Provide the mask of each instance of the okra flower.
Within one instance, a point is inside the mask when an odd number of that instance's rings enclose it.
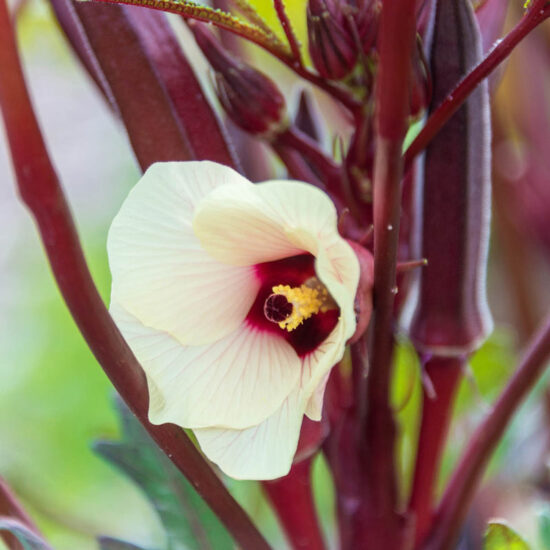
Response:
[[[297,446],[303,415],[320,420],[323,394],[330,370],[342,357],[346,341],[355,333],[354,299],[359,276],[359,264],[351,247],[338,235],[335,207],[323,192],[307,184],[293,181],[271,181],[254,185],[230,168],[209,162],[155,163],[135,186],[112,223],[108,238],[108,251],[112,277],[111,313],[145,371],[150,394],[149,419],[155,425],[168,422],[192,429],[204,453],[232,478],[269,479],[287,474]]]

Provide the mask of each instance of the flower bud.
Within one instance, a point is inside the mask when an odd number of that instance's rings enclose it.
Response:
[[[356,14],[354,18],[357,28],[360,40],[363,47],[363,51],[368,55],[376,46],[380,14],[382,5],[380,0],[356,0]]]
[[[336,3],[332,0],[309,0],[307,10],[307,17],[309,44],[309,50],[314,66],[322,77],[333,80],[340,80],[349,74],[355,65],[358,54],[351,35],[345,27],[345,17],[342,11],[340,3]]]
[[[215,71],[218,97],[224,109],[236,125],[248,132],[255,135],[278,133],[287,127],[285,98],[271,79],[228,53],[203,23],[189,22],[197,43]]]

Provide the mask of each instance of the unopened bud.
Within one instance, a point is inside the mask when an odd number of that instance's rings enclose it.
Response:
[[[307,10],[307,18],[310,56],[315,67],[322,77],[333,80],[339,80],[348,75],[356,64],[358,53],[350,33],[345,26],[345,16],[341,10],[340,3],[336,3],[332,0],[309,0]]]
[[[356,13],[354,17],[355,24],[357,28],[360,41],[363,47],[363,51],[368,55],[376,46],[379,24],[379,18],[382,4],[380,0],[355,0],[356,9]]]
[[[215,75],[219,100],[230,118],[242,129],[255,135],[277,133],[284,130],[288,124],[286,117],[286,106],[284,96],[271,79],[228,53],[208,28],[203,23],[189,22],[197,43],[215,71]]]

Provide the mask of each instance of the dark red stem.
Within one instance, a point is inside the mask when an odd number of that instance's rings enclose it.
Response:
[[[302,61],[299,42],[295,34],[285,8],[283,0],[273,0],[275,9],[279,20],[286,36],[296,64],[302,66]]]
[[[302,131],[292,126],[276,136],[275,141],[280,144],[295,150],[303,156],[314,168],[322,179],[326,181],[333,181],[339,177],[340,171],[339,165],[320,148],[318,143]]]
[[[5,480],[0,477],[0,516],[8,517],[19,521],[31,531],[40,536],[42,535],[30,517],[26,512]],[[23,545],[19,542],[15,536],[8,532],[4,531],[0,531],[0,539],[4,541],[7,546],[10,550],[23,550]]]
[[[263,482],[263,486],[281,523],[293,550],[325,550],[325,546],[319,525],[313,498],[311,482],[311,468],[312,458],[308,458],[294,465],[287,476],[277,480]]]
[[[409,511],[414,514],[415,530],[415,537],[417,542],[423,539],[431,523],[434,507],[434,499],[440,464],[452,415],[455,395],[464,370],[465,362],[464,358],[449,358],[435,357],[430,359],[425,363],[424,370],[435,395],[424,389],[422,415],[415,469],[409,507]]]
[[[272,144],[273,149],[277,154],[286,167],[289,177],[300,181],[307,182],[322,188],[324,187],[322,182],[316,173],[312,170],[310,166],[299,152],[282,144],[275,140]]]
[[[253,550],[270,548],[245,513],[234,500],[182,429],[172,424],[153,426],[147,420],[148,394],[143,371],[117,329],[99,295],[89,272],[68,205],[50,160],[31,105],[21,69],[6,3],[2,0],[0,4],[0,35],[3,39],[0,51],[0,105],[11,150],[20,195],[34,216],[56,281],[74,319],[90,348],[117,390],[153,438],[179,469],[191,482],[243,548]]]
[[[374,168],[374,288],[373,343],[367,390],[366,456],[371,474],[368,498],[381,516],[391,515],[396,508],[396,486],[394,463],[394,422],[389,400],[389,389],[393,342],[393,307],[395,292],[396,263],[403,167],[401,149],[407,126],[412,51],[415,44],[415,2],[411,0],[405,1],[388,0],[383,3],[380,24],[379,61],[379,73],[376,89],[377,106],[376,119],[376,144]]]
[[[233,28],[222,23],[216,22],[204,17],[195,16],[193,19],[210,23],[223,29],[236,34],[253,42],[267,51],[293,70],[298,75],[326,92],[351,111],[355,111],[360,107],[360,103],[345,89],[337,85],[332,84],[303,66],[297,65],[293,56],[284,53],[277,49],[272,48],[267,44],[261,41],[245,35],[241,35]],[[185,18],[192,18],[183,12],[177,3],[168,3],[161,0],[154,5],[149,5],[146,0],[95,0],[103,3],[120,4],[140,6],[170,13],[175,13]]]
[[[480,82],[485,78],[508,56],[521,40],[550,15],[550,8],[547,0],[535,0],[524,17],[519,22],[490,52],[473,70],[464,77],[456,87],[430,116],[422,130],[408,148],[405,154],[405,162],[407,166],[418,153],[425,149],[427,145],[463,103]]]
[[[458,536],[462,524],[490,457],[501,439],[513,416],[526,396],[544,372],[550,356],[550,315],[544,322],[527,347],[513,376],[489,413],[473,434],[463,455],[448,484],[434,519],[433,528],[421,550],[445,550],[451,547]]]

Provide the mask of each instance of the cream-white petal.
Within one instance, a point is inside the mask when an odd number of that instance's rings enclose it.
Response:
[[[203,246],[215,257],[221,261],[237,265],[247,265],[280,259],[308,251],[315,255],[317,243],[315,235],[331,227],[336,231],[336,212],[333,204],[327,195],[315,187],[301,182],[275,180],[240,189],[227,187],[217,189],[208,195],[197,208],[193,222],[193,227]],[[306,247],[302,241],[297,242],[292,236],[298,230],[312,236],[310,246]]]
[[[294,181],[271,181],[256,186],[258,194],[262,197],[264,204],[268,205],[273,219],[278,218],[288,240],[299,249],[309,252],[315,257],[315,267],[317,275],[327,288],[341,310],[344,326],[344,335],[346,339],[352,336],[355,330],[354,300],[359,280],[360,269],[358,260],[352,248],[338,233],[336,209],[327,194],[310,185]]]
[[[359,263],[351,247],[339,234],[337,228],[337,214],[333,203],[325,193],[307,183],[275,180],[240,189],[229,185],[215,190],[199,204],[194,216],[193,227],[203,246],[215,257],[221,261],[237,265],[247,265],[279,259],[305,252],[311,253],[316,259],[316,272],[335,300],[340,308],[345,325],[344,336],[349,339],[355,330],[354,300],[359,278]]]
[[[310,185],[294,181],[270,181],[248,188],[241,195],[228,187],[215,190],[198,206],[193,223],[194,228],[204,247],[214,256],[221,260],[238,265],[277,259],[306,251],[314,256],[316,274],[326,287],[340,309],[340,318],[337,326],[322,344],[304,359],[301,381],[301,388],[308,401],[330,370],[343,357],[345,342],[355,333],[356,323],[354,307],[355,295],[359,279],[359,263],[351,246],[339,235],[337,227],[337,214],[333,203],[325,193]],[[312,418],[320,418],[323,391],[311,401],[308,411]],[[235,221],[230,230],[222,229],[218,220],[223,219],[228,212]]]
[[[231,477],[238,479],[267,480],[284,476],[289,472],[297,447],[303,416],[304,407],[297,390],[285,400],[279,410],[259,425],[243,430],[230,430],[219,428],[193,430],[202,450],[208,458],[219,466],[224,473]]]
[[[341,360],[344,354],[346,341],[354,334],[356,326],[354,303],[360,273],[359,262],[351,246],[339,235],[337,227],[337,215],[334,205],[324,193],[308,185],[295,182],[277,182],[259,185],[264,200],[283,214],[286,235],[296,246],[311,253],[315,258],[315,269],[317,276],[324,284],[340,309],[340,317],[337,325],[325,340],[312,352],[304,357],[301,381],[301,390],[308,401],[306,413],[313,421],[321,419],[324,391],[328,375],[335,364]],[[287,197],[291,194],[293,198],[289,203]]]
[[[196,205],[213,189],[227,185],[234,189],[253,185],[230,168],[210,162],[170,162],[153,164],[132,190],[114,220],[109,232],[107,247],[113,280],[111,297],[147,325],[168,332],[183,344],[199,345],[214,341],[234,331],[244,320],[255,298],[260,284],[252,267],[243,267],[224,264],[216,260],[203,249],[193,231],[191,224]]]
[[[118,326],[146,373],[150,390],[149,420],[155,424],[170,422],[186,428],[201,428],[213,426],[241,429],[256,425],[272,415],[297,385],[300,375],[300,360],[291,346],[279,335],[256,330],[244,324],[229,335],[211,344],[200,346],[184,346],[167,333],[147,327],[118,304],[112,303],[111,312]]]
[[[227,186],[217,189],[206,197],[197,208],[193,221],[193,227],[203,246],[212,256],[225,263],[244,266],[288,257],[304,252],[289,241],[284,232],[280,215],[264,201],[259,191],[265,184],[258,184],[251,187],[241,189],[236,186]]]
[[[356,318],[354,308],[355,297],[359,280],[360,270],[357,258],[351,247],[343,239],[332,236],[324,241],[324,245],[320,248],[315,260],[315,270],[318,277],[326,287],[340,309],[340,320],[343,326],[343,338],[346,342],[354,333],[356,328]]]

